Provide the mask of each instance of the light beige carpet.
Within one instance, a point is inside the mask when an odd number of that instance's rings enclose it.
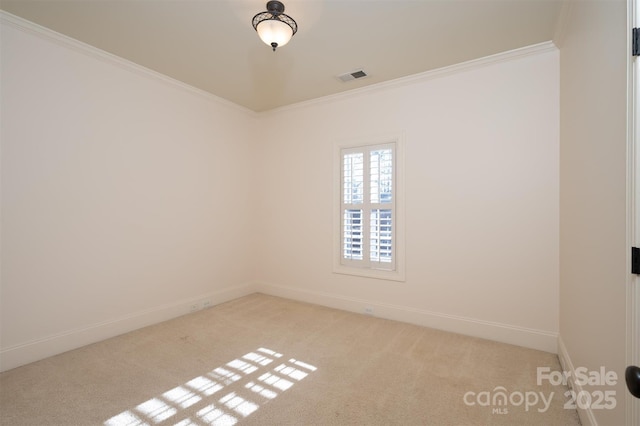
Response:
[[[564,408],[566,387],[536,383],[537,366],[560,370],[557,355],[259,294],[255,294],[15,369],[0,375],[0,417],[2,425],[232,425],[570,425],[580,424],[576,411]]]

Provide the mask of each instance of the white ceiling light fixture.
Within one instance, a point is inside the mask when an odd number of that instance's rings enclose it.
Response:
[[[279,1],[273,0],[266,3],[267,11],[256,14],[252,20],[252,24],[262,41],[273,48],[274,52],[277,47],[286,45],[298,29],[297,23],[289,16],[284,13],[285,8],[283,3]]]

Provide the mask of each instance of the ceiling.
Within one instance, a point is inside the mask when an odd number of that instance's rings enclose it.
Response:
[[[267,8],[264,0],[1,0],[0,9],[101,49],[258,112],[431,70],[546,41],[553,39],[562,6],[561,0],[284,0],[285,12],[297,21],[299,30],[290,42],[275,52],[261,41],[251,25],[251,17]],[[369,76],[344,83],[336,76],[362,68]]]

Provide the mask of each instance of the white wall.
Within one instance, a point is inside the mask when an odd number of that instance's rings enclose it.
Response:
[[[560,293],[560,355],[568,369],[582,367],[597,371],[601,366],[618,373],[619,381],[616,387],[617,405],[615,410],[579,411],[584,424],[621,425],[625,423],[625,388],[624,383],[626,322],[625,318],[627,269],[626,190],[626,112],[627,32],[626,1],[586,1],[571,3],[561,38],[561,173],[560,258],[561,270]],[[612,390],[608,387],[584,387],[587,392]]]
[[[558,328],[559,114],[559,54],[552,44],[530,51],[504,55],[503,61],[483,62],[410,79],[399,84],[324,99],[263,114],[258,119],[263,138],[259,146],[257,169],[260,195],[258,208],[259,244],[256,256],[262,291],[363,313],[364,306],[373,306],[374,314],[555,352]],[[406,283],[332,274],[334,187],[334,144],[398,131],[405,134],[406,222]]]
[[[2,19],[2,104],[1,199],[2,253],[0,368],[5,369],[187,312],[191,303],[210,297],[215,304],[256,290],[360,312],[369,305],[377,315],[555,352],[558,329],[558,185],[559,53],[551,43],[379,86],[257,115],[154,74],[19,21]],[[400,131],[405,135],[406,221],[406,283],[332,274],[335,143]]]
[[[8,368],[189,311],[190,303],[207,298],[216,303],[254,291],[246,285],[255,279],[249,255],[252,169],[249,163],[251,114],[136,67],[44,31],[31,31],[27,22],[3,19],[1,38],[2,64],[2,151],[1,168],[2,200],[1,343],[2,369]]]

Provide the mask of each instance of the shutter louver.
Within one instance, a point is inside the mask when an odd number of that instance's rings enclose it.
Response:
[[[385,145],[367,146],[342,150],[341,193],[341,239],[342,259],[341,263],[364,268],[391,270],[395,269],[394,248],[394,212],[395,208],[394,181],[394,143]]]

